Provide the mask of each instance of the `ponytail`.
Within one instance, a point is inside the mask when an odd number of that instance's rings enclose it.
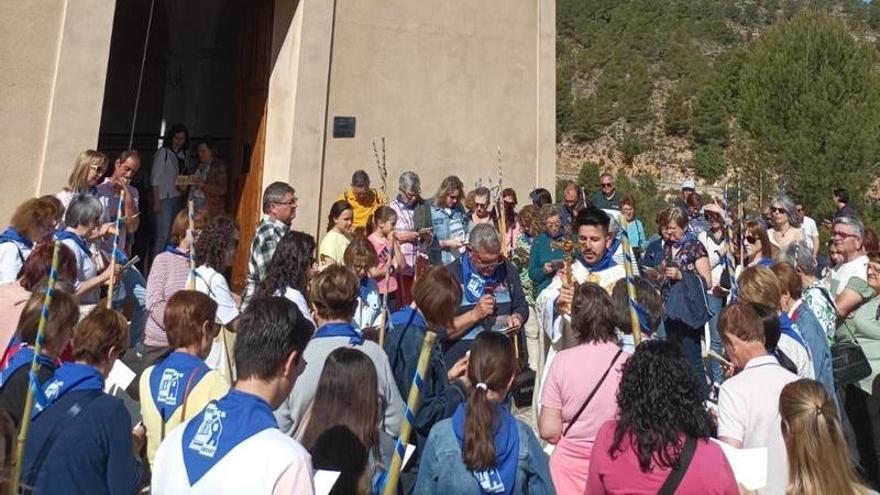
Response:
[[[366,235],[369,236],[374,232],[379,223],[383,223],[397,217],[397,212],[389,206],[384,205],[381,206],[368,217],[366,228]]]
[[[493,391],[502,396],[506,395],[507,390],[516,368],[515,356],[510,340],[504,335],[493,332],[483,332],[475,340],[471,350],[467,372],[469,380],[474,384],[467,397],[462,455],[465,464],[469,470],[484,470],[496,465],[496,455],[493,436],[497,413],[498,405],[488,398],[489,391]]]

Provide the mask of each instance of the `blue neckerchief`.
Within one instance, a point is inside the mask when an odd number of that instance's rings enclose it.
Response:
[[[358,296],[362,301],[366,303],[371,292],[371,286],[369,277],[364,276],[360,278],[358,292]]]
[[[29,249],[33,248],[33,241],[32,241],[21,234],[18,230],[11,226],[8,226],[0,235],[0,244],[8,242],[14,242],[22,245]]]
[[[0,371],[0,391],[15,372],[25,366],[31,365],[34,355],[33,347],[24,344],[10,357],[2,371]],[[56,362],[50,357],[41,353],[38,357],[38,361],[41,367],[54,371],[58,367]]]
[[[413,211],[415,208],[418,202],[418,198],[417,197],[413,199],[413,201],[409,203],[405,201],[405,200],[401,194],[398,194],[397,199],[398,203],[408,210]]]
[[[427,329],[428,325],[420,311],[411,307],[406,306],[391,315],[390,322],[393,327],[401,327],[414,326]]]
[[[313,336],[313,338],[335,337],[350,337],[349,343],[352,345],[362,345],[364,342],[364,338],[360,332],[350,323],[329,323],[322,326],[317,330]]]
[[[648,323],[649,316],[646,310],[638,302],[634,301],[630,301],[630,305],[634,308],[637,314],[638,318],[639,324],[641,331],[647,335],[651,335],[653,332],[653,330]]]
[[[519,233],[524,239],[526,243],[530,246],[533,244],[534,239],[530,234],[523,232]]]
[[[188,259],[189,257],[189,253],[184,252],[178,249],[178,248],[171,244],[167,244],[165,248],[165,252],[171,253],[175,255],[183,257]]]
[[[90,256],[91,252],[87,243],[76,233],[69,230],[57,230],[56,233],[56,239],[60,241],[69,240],[73,240],[76,246],[78,246],[85,256]]]
[[[53,377],[41,387],[47,402],[45,407],[35,404],[34,418],[57,401],[67,393],[72,391],[95,390],[104,390],[104,379],[99,370],[92,366],[78,363],[68,362],[57,369]]]
[[[483,494],[509,494],[513,493],[517,473],[519,446],[519,436],[516,421],[507,409],[496,404],[496,420],[493,435],[495,450],[496,462],[495,466],[487,470],[471,472],[478,482]],[[465,414],[465,408],[463,404],[459,404],[452,417],[452,425],[459,447],[463,449]]]
[[[779,317],[780,327],[781,333],[787,335],[796,341],[800,345],[807,349],[808,347],[802,336],[795,327],[792,321],[787,314],[781,313]]]
[[[672,248],[679,249],[685,245],[688,242],[698,241],[698,240],[691,231],[687,231],[680,240],[671,242],[667,242],[666,244],[672,246]]]
[[[203,361],[194,355],[174,351],[154,367],[149,377],[150,391],[153,400],[163,420],[167,421],[184,401],[187,395],[211,369]]]
[[[277,428],[277,424],[271,408],[267,402],[260,397],[233,389],[223,398],[211,402],[185,426],[182,439],[183,459],[190,486],[196,483],[226,455],[241,443],[264,430]]]
[[[614,259],[614,255],[620,244],[620,240],[616,237],[610,246],[603,255],[595,264],[591,265],[583,258],[582,253],[578,252],[576,256],[577,258],[591,273],[603,271],[613,267],[617,264]]]
[[[474,304],[484,295],[484,291],[487,285],[496,285],[500,283],[504,280],[503,260],[501,260],[502,264],[495,270],[491,276],[487,277],[478,272],[473,270],[470,253],[465,253],[461,259],[461,280],[463,287],[463,294],[467,302]]]
[[[757,266],[760,266],[768,268],[775,263],[774,259],[772,258],[762,258],[757,262]]]

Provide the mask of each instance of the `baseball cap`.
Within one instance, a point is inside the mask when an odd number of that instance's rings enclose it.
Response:
[[[681,186],[681,189],[690,189],[694,190],[696,189],[694,180],[690,178],[684,180]]]

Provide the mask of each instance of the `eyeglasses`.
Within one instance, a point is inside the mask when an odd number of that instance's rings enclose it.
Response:
[[[298,197],[297,199],[296,197],[289,201],[279,202],[275,204],[291,207],[297,204],[298,202]]]
[[[475,207],[480,208],[488,208],[488,203],[475,202]]]
[[[493,270],[504,263],[503,256],[494,262],[484,262],[476,256],[472,256],[471,258],[473,266],[479,270],[482,269],[493,269]]]
[[[831,237],[833,238],[837,237],[843,239],[849,238],[850,237],[855,238],[859,238],[859,236],[858,235],[842,232],[838,230],[836,230],[832,232]]]
[[[783,208],[777,207],[771,207],[770,210],[771,213],[787,214],[787,210]]]
[[[604,187],[613,187],[613,183],[609,183],[611,182],[607,183],[601,183],[601,186]]]

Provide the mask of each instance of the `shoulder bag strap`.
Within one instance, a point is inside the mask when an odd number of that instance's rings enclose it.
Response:
[[[689,467],[696,449],[696,439],[692,437],[688,436],[683,447],[678,463],[668,476],[658,493],[660,495],[673,495],[680,484]]]
[[[618,350],[608,367],[586,399],[563,432],[564,437],[569,431],[579,418],[598,390],[604,382],[607,376],[622,353],[622,350]]]
[[[72,421],[95,400],[102,395],[104,395],[103,391],[95,390],[70,406],[66,413],[55,423],[46,440],[40,448],[35,460],[24,481],[27,486],[35,486],[37,478],[48,455],[60,435],[66,428],[70,426]]]

